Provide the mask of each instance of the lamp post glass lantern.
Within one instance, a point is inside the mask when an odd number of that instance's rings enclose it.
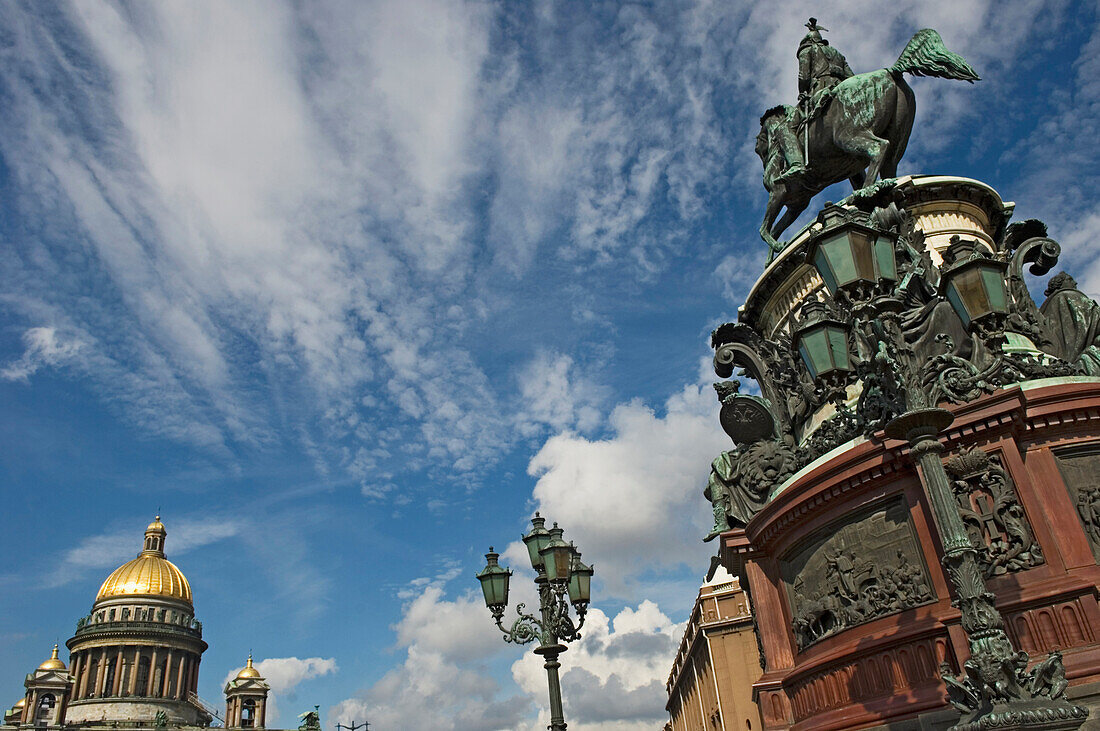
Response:
[[[1006,263],[986,257],[977,257],[949,269],[943,276],[943,287],[945,296],[967,328],[991,315],[1004,315],[1008,313],[1008,295],[1005,280]]]
[[[816,268],[831,296],[841,292],[851,293],[864,285],[875,285],[884,280],[890,282],[896,281],[897,273],[893,239],[891,235],[850,220],[842,207],[828,206],[817,219],[823,224],[824,230],[812,241],[806,260]]]
[[[490,608],[507,606],[508,601],[509,583],[512,572],[498,564],[499,554],[494,552],[491,546],[486,556],[487,566],[475,576],[480,580],[486,605]]]
[[[852,370],[851,362],[847,340],[849,329],[846,323],[825,315],[823,304],[815,301],[804,308],[803,315],[806,319],[795,333],[796,347],[812,378],[819,379],[837,372],[847,372]]]
[[[545,520],[536,512],[530,531],[522,537],[536,574],[535,581],[539,594],[539,616],[524,613],[524,604],[518,604],[516,610],[518,617],[509,629],[501,623],[507,604],[508,582],[512,572],[498,564],[499,555],[490,550],[486,555],[487,565],[477,576],[482,585],[486,603],[505,641],[522,645],[535,641],[540,642],[533,652],[543,656],[548,679],[551,716],[550,731],[566,731],[562,704],[558,656],[568,648],[564,643],[579,639],[591,596],[590,587],[593,568],[580,562],[580,552],[571,544],[563,540],[563,530],[555,523],[551,529],[545,529]],[[577,617],[576,624],[570,615],[570,604]]]

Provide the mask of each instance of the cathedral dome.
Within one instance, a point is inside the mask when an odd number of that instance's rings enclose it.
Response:
[[[154,596],[175,599],[192,604],[192,595],[189,583],[180,570],[166,558],[163,550],[166,531],[158,516],[146,529],[144,549],[137,557],[114,570],[103,583],[95,601],[116,597],[139,596]]]

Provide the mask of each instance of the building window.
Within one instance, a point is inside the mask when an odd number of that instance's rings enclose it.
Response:
[[[150,660],[147,656],[139,659],[137,671],[136,694],[145,696],[148,687],[150,664]]]
[[[241,728],[252,728],[255,724],[255,710],[256,703],[254,699],[247,699],[242,702],[241,719]]]
[[[56,703],[55,698],[52,694],[45,694],[40,699],[36,715],[36,719],[40,721],[47,721]]]

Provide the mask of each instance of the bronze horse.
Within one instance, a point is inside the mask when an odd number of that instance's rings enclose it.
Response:
[[[946,49],[936,30],[922,29],[914,35],[892,67],[852,76],[836,85],[825,109],[810,120],[808,131],[808,164],[805,172],[786,179],[780,179],[786,163],[776,145],[769,145],[770,125],[787,123],[785,107],[772,108],[762,118],[755,149],[764,164],[764,182],[770,196],[760,234],[771,250],[768,261],[785,248],[777,239],[806,208],[814,196],[828,186],[846,179],[857,189],[877,180],[896,177],[898,165],[907,146],[915,115],[915,98],[912,90],[902,77],[904,73],[973,82],[980,77],[960,56]],[[783,207],[787,210],[776,224],[776,218]],[[800,141],[807,132],[800,128],[797,133]]]

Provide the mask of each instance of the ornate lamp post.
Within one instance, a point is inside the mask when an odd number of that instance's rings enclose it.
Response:
[[[525,604],[519,603],[516,608],[518,617],[509,629],[504,628],[502,621],[508,602],[509,582],[512,572],[498,563],[499,555],[491,548],[486,555],[487,565],[477,576],[481,583],[486,604],[506,641],[522,645],[536,640],[540,642],[533,652],[543,656],[548,678],[551,713],[550,731],[565,731],[567,726],[563,715],[558,656],[568,648],[563,643],[579,639],[590,598],[590,584],[594,570],[580,561],[580,554],[573,545],[562,540],[563,530],[555,523],[551,529],[545,529],[545,519],[536,513],[530,530],[522,539],[528,550],[532,566],[537,573],[535,580],[539,593],[541,618],[523,612]],[[570,603],[579,620],[575,625],[569,613]]]
[[[953,703],[964,712],[958,731],[998,728],[1071,729],[1082,725],[1088,712],[1051,692],[1065,676],[1057,651],[1028,673],[1028,655],[1013,648],[965,527],[939,454],[944,450],[937,437],[953,420],[953,414],[935,406],[935,397],[924,387],[929,363],[918,362],[898,323],[899,302],[893,295],[898,272],[891,235],[844,218],[842,210],[830,206],[819,219],[823,227],[812,242],[806,258],[819,272],[828,290],[841,307],[843,320],[810,316],[795,334],[795,347],[813,378],[820,384],[835,388],[829,377],[847,365],[849,354],[839,352],[847,342],[843,325],[848,323],[869,356],[858,367],[866,391],[871,387],[894,398],[898,415],[885,425],[886,436],[910,443],[944,548],[942,563],[953,588],[972,657],[964,663],[965,678],[954,678],[946,664],[940,668]],[[1010,311],[1005,282],[1006,263],[985,254],[976,243],[954,240],[948,250],[939,288],[969,330],[993,348],[999,350],[1000,332]]]

